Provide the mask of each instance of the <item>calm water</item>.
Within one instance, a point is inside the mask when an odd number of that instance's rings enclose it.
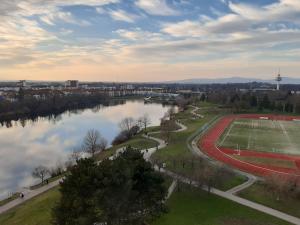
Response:
[[[123,118],[128,117],[138,118],[146,113],[150,116],[152,125],[159,125],[160,120],[169,108],[158,104],[145,104],[141,101],[127,101],[126,104],[85,110],[75,113],[65,113],[61,115],[54,120],[50,120],[46,118],[41,118],[34,122],[29,121],[15,122],[8,128],[5,126],[0,127],[0,198],[7,197],[9,192],[19,190],[30,185],[36,181],[31,176],[31,172],[37,165],[44,165],[48,167],[54,166],[58,163],[63,163],[74,148],[79,146],[88,129],[98,129],[101,133],[110,143],[119,131],[118,124]]]

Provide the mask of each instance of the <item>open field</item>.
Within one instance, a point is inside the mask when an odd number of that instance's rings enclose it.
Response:
[[[225,199],[216,196],[197,189],[185,186],[182,186],[179,192],[175,191],[167,203],[169,208],[169,212],[156,220],[150,225],[284,225],[290,224],[273,217]]]
[[[32,199],[17,207],[12,209],[5,213],[0,216],[0,224],[3,225],[51,225],[51,211],[54,206],[59,199],[60,194],[57,187]]]
[[[235,119],[230,125],[224,132],[219,140],[219,144],[221,147],[225,147],[234,149],[249,150],[265,152],[282,153],[287,154],[300,155],[300,122],[290,121],[267,120],[259,119]]]
[[[278,175],[293,176],[299,176],[298,160],[300,160],[299,151],[300,142],[296,137],[299,136],[299,123],[293,120],[299,118],[292,116],[284,116],[253,114],[241,114],[237,115],[227,115],[223,117],[209,130],[201,138],[198,143],[199,148],[206,154],[215,159],[243,171],[260,176]],[[277,139],[281,139],[287,146],[280,145],[275,153],[275,146],[280,144]],[[246,157],[245,160],[234,157],[239,156]],[[262,117],[271,119],[258,119]],[[272,162],[273,158],[276,161]],[[297,167],[296,169],[293,164]],[[281,149],[279,154],[279,149]]]
[[[157,163],[165,163],[168,170],[181,174],[185,176],[189,177],[193,176],[197,167],[201,166],[201,161],[198,157],[194,156],[190,150],[188,149],[187,142],[190,136],[192,135],[199,129],[210,121],[221,112],[215,110],[215,105],[207,104],[203,111],[201,109],[197,112],[205,116],[202,118],[193,119],[191,112],[194,108],[190,108],[184,112],[180,112],[175,116],[177,121],[178,120],[186,126],[188,129],[177,133],[171,133],[171,139],[168,146],[164,148],[159,150],[152,155],[152,159]],[[224,183],[217,187],[215,187],[225,191],[246,181],[246,178],[242,176],[237,174],[233,174],[233,176]],[[162,138],[162,135],[158,133],[151,135],[158,138]]]
[[[241,197],[267,206],[278,210],[289,214],[298,217],[300,217],[300,199],[294,198],[288,198],[286,197],[279,200],[271,194],[269,190],[268,191],[263,182],[257,182],[245,190],[244,190],[237,194]]]

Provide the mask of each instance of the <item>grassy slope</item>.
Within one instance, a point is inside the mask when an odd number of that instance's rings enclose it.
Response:
[[[52,209],[59,200],[60,195],[58,186],[32,199],[17,207],[12,209],[5,213],[0,216],[0,224],[3,225],[51,225],[51,217]],[[165,185],[167,188],[171,185],[172,181],[169,177],[165,177]]]
[[[156,152],[152,157],[153,160],[159,162],[164,162],[169,170],[183,174],[187,176],[192,175],[197,167],[199,161],[190,151],[187,146],[187,139],[200,128],[215,117],[218,112],[214,110],[207,108],[203,111],[198,111],[205,116],[203,119],[192,119],[192,116],[190,112],[193,109],[191,108],[185,112],[181,112],[176,115],[176,119],[180,120],[182,123],[186,125],[188,129],[184,131],[172,134],[171,141],[167,147]],[[246,178],[239,175],[237,175],[225,183],[217,187],[222,190],[227,190],[242,183],[246,181]],[[189,163],[186,163],[183,167],[182,160],[189,161]],[[155,137],[161,138],[161,134],[154,134]],[[205,107],[208,107],[207,103]]]
[[[51,217],[51,210],[59,199],[59,195],[58,187],[53,189],[34,198],[15,208],[10,210],[4,214],[0,215],[0,224],[3,225],[50,225]]]
[[[205,192],[193,189],[193,190],[185,188],[183,191],[173,193],[167,204],[168,204],[170,211],[152,223],[152,225],[285,225],[290,224],[273,217],[240,205],[228,200],[213,195],[209,195]]]
[[[15,199],[19,198],[20,194],[21,193],[15,193],[10,197],[0,201],[0,206],[2,206],[6,204],[11,201],[15,200]]]
[[[102,160],[105,158],[107,158],[115,154],[116,150],[120,148],[125,146],[129,146],[129,145],[134,148],[142,149],[155,147],[157,146],[157,142],[156,141],[144,138],[143,138],[141,134],[138,135],[126,142],[122,144],[114,146],[97,155],[97,160]]]
[[[267,206],[289,214],[293,215],[297,217],[300,217],[300,200],[295,198],[295,199],[286,198],[282,200],[278,201],[276,199],[269,191],[265,189],[263,183],[258,182],[253,185],[239,193],[238,195],[242,197],[250,200]]]
[[[197,119],[193,120],[190,111],[193,109],[190,109],[184,112],[181,112],[176,115],[176,119],[180,120],[180,122],[187,126],[187,130],[180,132],[176,133],[172,133],[171,138],[169,145],[165,148],[159,150],[152,156],[153,160],[156,160],[167,163],[167,168],[171,169],[175,171],[183,172],[192,168],[187,167],[183,168],[180,163],[179,163],[174,166],[173,159],[187,159],[193,156],[187,146],[186,142],[189,136],[191,136],[198,129],[214,117],[216,115],[210,114],[211,115],[206,114],[204,119]],[[155,136],[161,138],[161,134],[156,134],[152,136]]]

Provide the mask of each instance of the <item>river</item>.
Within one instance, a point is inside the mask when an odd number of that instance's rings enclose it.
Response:
[[[160,120],[170,107],[165,107],[160,104],[146,104],[142,101],[126,101],[125,104],[110,106],[95,107],[94,109],[89,109],[64,113],[54,118],[39,118],[34,121],[17,121],[10,124],[10,126],[0,126],[0,199],[7,197],[10,192],[18,191],[38,181],[31,176],[32,170],[39,165],[43,165],[48,167],[52,167],[59,163],[64,163],[74,148],[79,147],[86,133],[90,129],[95,129],[99,130],[102,136],[110,143],[119,131],[118,123],[125,117],[131,117],[136,119],[147,113],[150,117],[152,126],[159,125]]]

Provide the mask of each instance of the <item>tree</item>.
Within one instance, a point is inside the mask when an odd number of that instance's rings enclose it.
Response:
[[[135,125],[134,120],[134,119],[130,117],[128,117],[124,118],[119,124],[119,128],[120,126],[121,131],[127,131],[129,132],[131,128]]]
[[[99,143],[99,150],[102,151],[106,150],[106,149],[108,145],[108,143],[106,139],[102,137],[101,136]]]
[[[149,124],[150,126],[151,121],[149,115],[148,114],[144,114],[140,119],[142,125],[143,125],[145,132],[148,126]]]
[[[140,225],[145,221],[159,215],[164,209],[164,202],[167,191],[165,186],[163,177],[153,169],[150,163],[145,161],[142,154],[138,151],[129,148],[114,160],[105,160],[98,165],[92,158],[79,160],[66,176],[60,188],[61,194],[61,200],[56,206],[53,211],[54,224],[64,225],[71,224],[85,225],[90,224],[125,225]]]
[[[44,166],[39,166],[37,167],[33,170],[32,175],[34,178],[38,178],[41,179],[41,183],[44,183],[44,180],[45,178],[50,172],[48,168]]]
[[[90,154],[94,157],[95,153],[100,150],[104,150],[100,148],[101,146],[103,149],[104,142],[106,141],[103,137],[102,139],[100,132],[96,130],[92,129],[88,131],[84,139],[83,143],[83,147],[84,151],[85,151]],[[107,141],[106,143],[107,146]]]
[[[172,132],[176,129],[176,124],[174,120],[170,120],[162,119],[161,122],[161,131],[162,137],[166,140],[164,141],[169,142],[171,137]]]

